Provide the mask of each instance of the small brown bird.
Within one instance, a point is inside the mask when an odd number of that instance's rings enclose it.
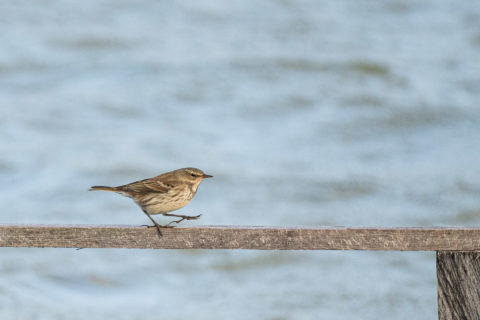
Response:
[[[115,187],[99,186],[92,186],[89,191],[95,190],[112,191],[131,198],[140,206],[143,211],[154,224],[161,236],[161,227],[168,227],[172,223],[178,223],[184,220],[197,220],[201,215],[193,216],[170,214],[169,212],[179,209],[187,205],[195,195],[199,185],[203,179],[213,177],[206,174],[201,170],[196,168],[183,168],[165,173],[152,178],[146,179]],[[175,220],[164,226],[159,225],[151,216],[153,214],[163,214],[161,215],[180,218],[179,220]]]

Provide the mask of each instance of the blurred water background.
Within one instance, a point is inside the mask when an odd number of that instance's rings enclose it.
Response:
[[[204,215],[191,225],[348,226],[478,226],[480,222],[480,103],[480,3],[476,1],[251,1],[47,1],[0,1],[0,141],[1,223],[116,224],[141,225],[149,222],[132,201],[114,194],[86,192],[91,185],[119,185],[185,166],[195,166],[216,177],[201,184],[195,200],[179,213]],[[434,253],[402,252],[299,252],[207,251],[28,249],[1,248],[0,253],[0,319],[436,319],[436,285]]]

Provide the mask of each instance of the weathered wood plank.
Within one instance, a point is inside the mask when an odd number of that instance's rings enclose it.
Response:
[[[438,292],[438,317],[440,320],[473,319],[480,319],[480,252],[449,252],[441,251],[437,253],[437,270]]]
[[[395,250],[399,251],[480,250],[480,228],[357,228],[335,227],[301,228],[209,226],[168,228],[163,230],[163,237],[159,237],[155,228],[135,226],[47,225],[0,225],[0,246],[7,247],[58,247],[91,248],[198,249],[246,249],[269,250]]]

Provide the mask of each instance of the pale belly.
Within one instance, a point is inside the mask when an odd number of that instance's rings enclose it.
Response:
[[[150,214],[157,214],[166,213],[177,210],[185,206],[190,202],[194,195],[193,193],[189,192],[181,192],[177,194],[179,195],[173,196],[167,193],[163,194],[154,193],[146,195],[140,201],[136,201],[139,206]]]

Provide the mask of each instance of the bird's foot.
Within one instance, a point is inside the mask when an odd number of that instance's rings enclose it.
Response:
[[[141,225],[141,226],[149,228],[173,228],[173,226],[169,226],[168,224],[166,225],[157,225],[159,226],[153,225]]]
[[[183,221],[184,220],[196,220],[200,218],[201,214],[196,216],[178,215],[169,214],[165,214],[165,215],[170,216],[178,217],[181,219],[172,221],[166,225],[172,228],[174,226],[170,226],[172,223],[176,223],[177,224]]]
[[[164,228],[173,228],[173,226],[166,225],[162,225],[156,224],[152,226],[150,225],[143,225],[141,226],[146,226],[148,228],[156,228],[158,232],[158,234],[160,238],[163,236],[162,231],[161,229]]]

